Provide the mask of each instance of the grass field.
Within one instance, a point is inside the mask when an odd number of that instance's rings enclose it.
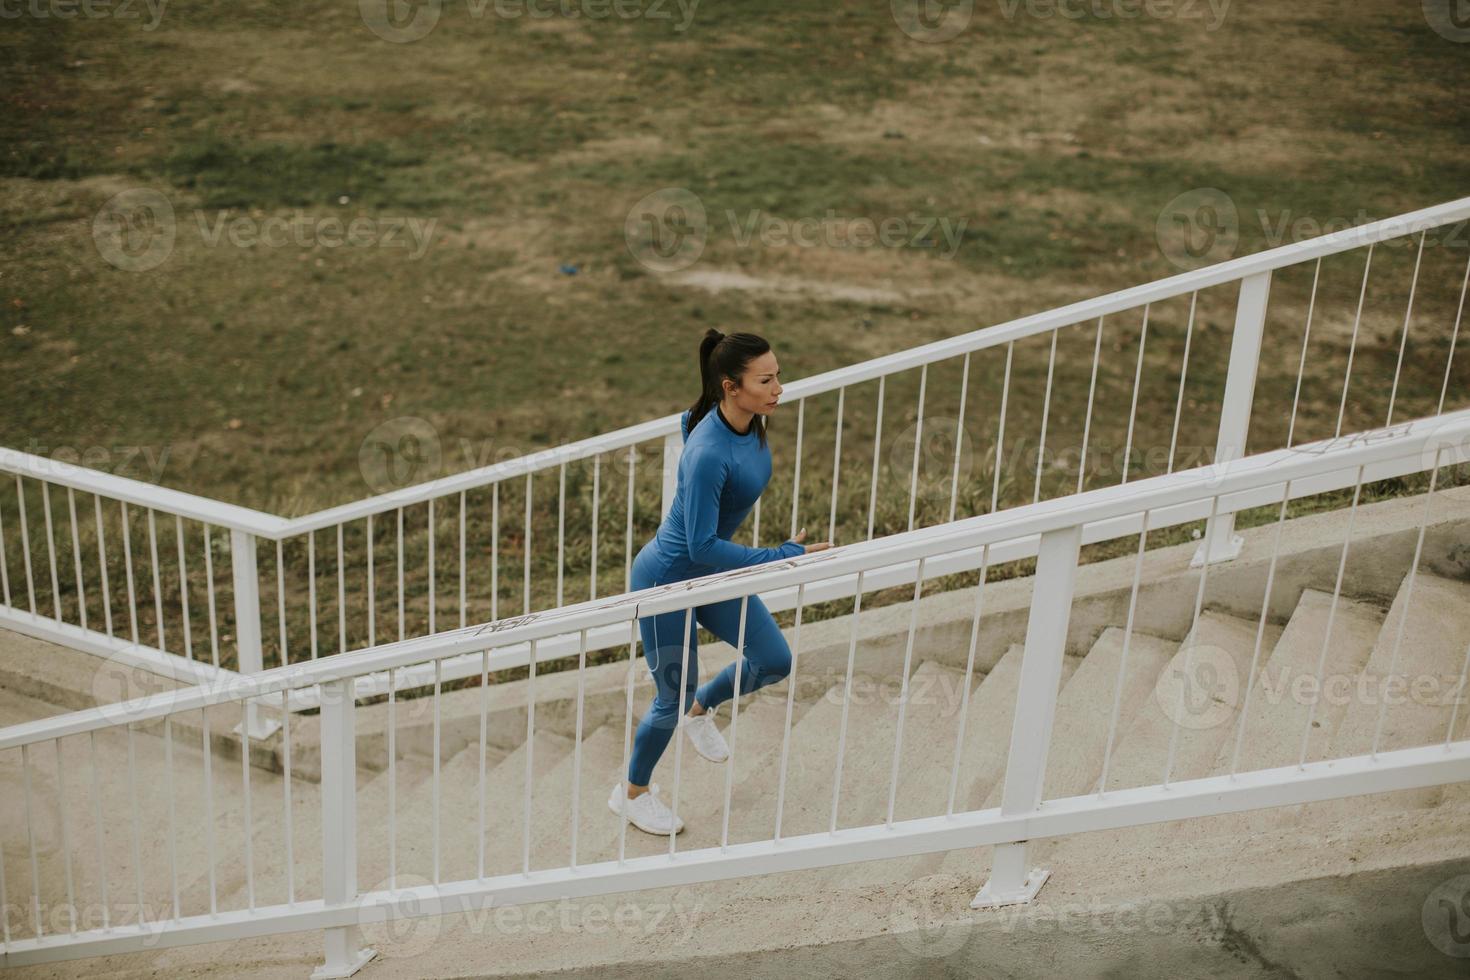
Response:
[[[100,468],[288,516],[369,496],[358,453],[373,428],[402,416],[426,419],[444,446],[439,476],[680,410],[697,395],[696,344],[707,325],[768,336],[789,380],[1179,272],[1157,227],[1172,201],[1205,187],[1221,190],[1238,212],[1238,243],[1198,258],[1208,262],[1470,193],[1470,45],[1435,31],[1416,2],[1228,4],[1172,16],[1120,17],[1132,4],[1096,4],[1069,18],[1039,3],[981,3],[955,39],[923,44],[902,30],[893,3],[631,3],[639,17],[532,17],[523,3],[446,4],[427,36],[399,44],[374,34],[356,3],[175,2],[157,20],[24,15],[0,19],[0,444],[48,456],[63,446]],[[1363,257],[1324,262],[1297,439],[1330,434],[1341,403],[1350,425],[1379,424],[1389,393],[1370,380],[1339,402]],[[1425,252],[1398,418],[1432,407],[1439,393],[1470,231],[1438,235]],[[1234,296],[1202,294],[1174,465],[1213,447]],[[1251,439],[1284,438],[1312,268],[1277,278]],[[1136,446],[1154,473],[1168,466],[1188,303],[1154,310]],[[161,191],[178,223],[172,250],[158,267],[136,272],[109,262],[93,233],[107,200],[135,187]],[[700,260],[672,273],[651,268],[625,234],[636,202],[665,187],[689,191],[706,211]],[[1392,377],[1415,250],[1380,249],[1355,350],[1355,378]],[[1102,445],[1118,447],[1133,378],[1138,324],[1110,324],[1098,393]],[[1051,445],[1078,442],[1093,334],[1084,324],[1061,342]],[[1018,357],[1012,423],[1021,434],[1039,426],[1045,345]],[[905,526],[907,462],[887,449],[878,532]],[[839,543],[866,523],[867,465],[859,456],[843,488]],[[832,399],[809,407],[804,466],[830,470]],[[976,358],[967,419],[993,416],[1003,360]],[[1002,499],[1030,500],[1035,436],[1019,436]],[[986,510],[994,483],[980,439],[960,513]],[[890,383],[886,434],[910,422],[918,375]],[[942,414],[958,395],[958,362],[931,370],[928,406]],[[867,247],[826,233],[888,219],[905,233]],[[873,398],[866,387],[848,393],[848,432],[871,433]],[[791,468],[794,418],[778,413],[771,429],[778,472]],[[271,220],[303,223],[308,241],[253,242]],[[329,245],[331,224],[365,220],[369,241]],[[779,226],[804,220],[827,235],[811,246],[792,243]],[[1470,356],[1451,373],[1450,405],[1465,404]],[[802,522],[825,530],[825,498],[814,489]],[[1065,491],[1075,478],[1063,469],[1046,475],[1043,497]],[[657,496],[649,487],[638,534],[652,531]],[[924,498],[921,521],[945,510],[943,493]],[[768,514],[787,514],[791,500],[773,494]]]

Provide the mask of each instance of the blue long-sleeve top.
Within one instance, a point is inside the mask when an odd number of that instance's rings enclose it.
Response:
[[[649,545],[660,567],[660,581],[672,581],[804,555],[804,545],[789,540],[774,548],[742,546],[731,540],[770,480],[771,456],[769,446],[761,446],[754,419],[743,434],[735,429],[714,405],[690,431],[688,409],[680,417],[684,445],[677,468],[676,491],[670,508]]]

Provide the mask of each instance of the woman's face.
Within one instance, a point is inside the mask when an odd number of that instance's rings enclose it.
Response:
[[[773,351],[768,351],[747,363],[739,388],[735,388],[732,382],[726,381],[724,385],[726,396],[739,409],[761,415],[768,415],[775,410],[783,389],[779,381],[779,365]]]

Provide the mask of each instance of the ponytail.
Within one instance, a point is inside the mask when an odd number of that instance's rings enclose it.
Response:
[[[724,399],[723,380],[728,379],[738,384],[748,362],[770,350],[769,343],[757,335],[748,333],[725,334],[714,328],[708,328],[701,340],[699,351],[701,383],[700,395],[689,408],[688,430],[691,434],[699,421]],[[756,427],[760,446],[766,445],[766,418],[757,414],[750,423]]]

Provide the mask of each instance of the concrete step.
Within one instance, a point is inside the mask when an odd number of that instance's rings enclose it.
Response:
[[[1310,589],[1303,591],[1286,627],[1273,648],[1263,651],[1244,717],[1231,726],[1207,775],[1217,776],[1240,772],[1291,765],[1301,760],[1303,733],[1309,731],[1305,757],[1310,761],[1323,758],[1348,706],[1344,682],[1356,676],[1367,662],[1384,622],[1383,609],[1339,595],[1334,606],[1332,594]],[[1247,838],[1279,823],[1284,814],[1277,808],[1180,822],[1170,826],[1170,835],[1184,841],[1222,834]],[[1319,669],[1324,677],[1321,696],[1313,697]]]
[[[1382,728],[1376,748],[1381,751],[1429,745],[1445,741],[1454,709],[1454,701],[1470,645],[1470,583],[1444,578],[1421,568],[1411,584],[1406,576],[1385,619],[1366,666],[1357,674],[1346,711],[1327,748],[1333,758],[1371,753],[1382,713]],[[1443,787],[1380,794],[1324,804],[1313,810],[1327,820],[1353,819],[1359,811],[1434,807],[1446,795]],[[1287,817],[1294,825],[1306,817],[1298,806]],[[1459,715],[1462,722],[1466,711],[1462,705]]]
[[[1240,688],[1249,674],[1259,623],[1206,609],[1159,676],[1150,696],[1144,699],[1113,754],[1106,790],[1158,784],[1167,776],[1173,781],[1207,775],[1241,708]],[[1268,623],[1262,640],[1267,649],[1274,647],[1284,629]],[[1170,767],[1171,741],[1174,748]]]
[[[719,845],[725,825],[726,766],[733,765],[728,841],[734,843],[769,838],[774,824],[774,781],[769,796],[753,782],[757,776],[777,770],[786,720],[786,682],[765,687],[741,699],[733,743],[729,722],[732,714],[730,703],[719,706],[716,723],[731,745],[732,759],[724,765],[715,765],[699,756],[686,740],[680,762],[678,811],[686,826],[674,844],[679,851]],[[620,765],[605,775],[601,786],[597,827],[588,833],[586,860],[611,860],[617,858],[622,823],[605,808],[613,782],[626,779]],[[668,839],[649,835],[629,825],[623,852],[629,857],[668,853]],[[653,775],[660,788],[660,795],[667,805],[674,806],[675,741],[671,739]],[[792,703],[792,737],[794,746],[800,725],[817,706],[798,699]]]
[[[100,925],[104,910],[110,923],[136,922],[141,908],[144,919],[172,916],[176,878],[181,915],[210,911],[209,868],[214,865],[216,900],[230,891],[229,868],[242,861],[244,832],[244,778],[239,757],[227,758],[213,742],[210,754],[210,794],[205,795],[205,756],[198,733],[170,724],[172,768],[167,764],[168,750],[161,723],[151,732],[134,731],[131,771],[136,792],[136,845],[134,834],[134,803],[129,791],[129,741],[126,729],[103,730],[95,738],[102,816],[102,847],[99,867],[91,735],[69,736],[60,741],[61,779],[56,742],[32,747],[30,784],[42,905],[54,907],[48,929],[67,928],[66,864],[70,857],[74,897],[93,925]],[[19,751],[0,758],[0,804],[4,826],[14,830],[5,837],[6,886],[13,907],[18,896],[26,908],[32,888]],[[251,767],[251,806],[257,838],[283,824],[283,777]],[[13,723],[57,714],[56,707],[0,689],[0,716]],[[318,810],[315,785],[293,780],[293,807],[299,818],[314,820]],[[257,842],[257,866],[269,865],[280,842]]]

